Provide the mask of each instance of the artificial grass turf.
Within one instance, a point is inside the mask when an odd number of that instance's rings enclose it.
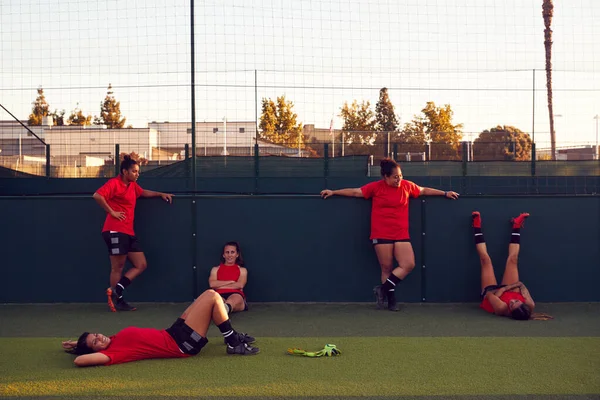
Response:
[[[174,360],[148,360],[108,367],[77,368],[72,363],[73,357],[60,350],[60,338],[0,338],[0,396],[109,396],[132,397],[165,396],[244,396],[267,397],[299,396],[310,397],[333,396],[405,396],[482,395],[581,395],[600,394],[600,337],[558,338],[536,337],[338,337],[260,338],[257,343],[262,352],[254,357],[227,356],[221,338],[212,337],[209,343],[196,358]],[[326,343],[334,343],[344,352],[340,357],[315,359],[286,355],[287,347],[301,347],[307,350],[319,350]]]

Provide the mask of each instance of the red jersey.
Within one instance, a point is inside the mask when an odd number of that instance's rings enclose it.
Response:
[[[128,327],[110,337],[111,341],[108,348],[99,352],[109,357],[110,361],[105,364],[105,366],[124,363],[146,359],[161,358],[182,358],[190,356],[180,350],[172,336],[164,330],[160,330],[152,328],[148,328]]]
[[[217,270],[217,280],[228,281],[237,281],[240,276],[240,268],[238,264],[232,265],[226,265],[221,263]],[[243,290],[235,289],[230,289],[225,288],[221,289],[216,289],[216,292],[221,294],[228,293],[238,293],[245,298]]]
[[[125,218],[122,222],[107,213],[102,232],[109,231],[114,231],[126,234],[131,236],[135,236],[134,229],[134,215],[137,198],[142,195],[143,189],[135,182],[131,182],[127,186],[122,180],[119,175],[107,181],[101,188],[97,190],[97,193],[104,197],[109,206],[115,211],[125,212]]]
[[[393,187],[386,184],[384,180],[379,180],[365,185],[360,188],[365,199],[372,199],[371,226],[371,232],[370,239],[381,239],[398,240],[409,239],[409,221],[408,206],[410,197],[417,198],[420,194],[420,187],[411,181],[403,180],[400,183],[400,187]]]
[[[504,303],[508,305],[511,300],[519,300],[524,303],[525,300],[521,293],[518,292],[506,291],[499,297]],[[480,305],[481,308],[490,313],[494,313],[494,309],[486,296]]]

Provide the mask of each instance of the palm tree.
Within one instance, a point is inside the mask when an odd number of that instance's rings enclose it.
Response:
[[[553,0],[543,0],[542,9],[543,7],[543,16],[545,28],[544,31],[544,39],[546,67],[547,93],[550,127],[551,153],[552,160],[556,160],[556,138],[554,128],[553,100],[552,87],[552,64],[551,60],[552,54],[552,33],[551,26],[553,14]]]

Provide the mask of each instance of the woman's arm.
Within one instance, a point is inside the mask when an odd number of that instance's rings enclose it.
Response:
[[[106,200],[103,196],[96,192],[95,192],[93,196],[94,200],[100,205],[102,209],[114,218],[121,220],[125,220],[125,213],[123,212],[117,212],[112,209],[108,204]]]
[[[444,191],[436,189],[426,187],[422,187],[421,186],[420,195],[429,196],[443,196],[447,198],[454,199],[458,199],[459,195],[458,193],[451,191]]]
[[[518,288],[522,286],[522,284],[519,280],[519,282],[514,283],[503,287],[496,290],[494,293],[497,297],[500,297],[504,292],[512,290]]]
[[[320,195],[325,199],[331,196],[335,195],[349,197],[363,197],[362,189],[358,188],[345,188],[347,189],[331,190],[326,189],[322,191],[321,191]]]
[[[504,316],[508,316],[509,314],[509,309],[506,303],[503,302],[499,297],[494,294],[490,292],[486,293],[486,297],[490,303],[494,311],[494,314]]]
[[[236,289],[244,290],[243,289],[247,282],[247,269],[242,267],[240,267],[240,275],[237,281],[234,285]]]
[[[520,284],[522,285],[519,288],[519,289],[522,295],[525,299],[525,304],[529,306],[530,307],[532,311],[535,307],[535,303],[532,298],[528,290],[524,284]]]
[[[213,267],[210,274],[209,279],[209,287],[214,290],[215,289],[235,289],[237,288],[232,286],[236,284],[236,281],[231,281],[233,280],[226,281],[218,280],[217,277],[217,271],[219,267]]]
[[[84,367],[98,365],[106,364],[110,361],[110,357],[104,354],[100,353],[93,353],[91,354],[87,354],[76,357],[74,361],[75,365],[79,367]]]
[[[172,194],[168,194],[160,192],[148,190],[144,189],[141,195],[141,197],[151,198],[154,197],[160,197],[164,200],[169,203],[172,203]]]

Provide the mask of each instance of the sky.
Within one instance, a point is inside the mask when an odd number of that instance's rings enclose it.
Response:
[[[194,26],[195,112],[197,121],[255,120],[261,99],[284,95],[293,103],[300,122],[323,128],[341,128],[343,122],[338,113],[345,102],[370,101],[374,109],[380,88],[387,87],[401,123],[409,122],[429,101],[453,107],[455,123],[462,123],[465,139],[473,140],[482,130],[509,124],[531,134],[541,147],[549,141],[549,115],[546,98],[545,53],[543,42],[542,0],[205,0],[194,2]],[[69,112],[78,105],[85,114],[97,115],[110,82],[128,124],[142,128],[152,121],[191,121],[192,42],[190,1],[94,0],[2,0],[0,7],[0,103],[18,117],[26,120],[39,87],[43,87],[50,108]],[[554,111],[558,146],[596,142],[596,115],[600,114],[600,24],[600,2],[592,0],[555,1],[553,24],[553,59]],[[0,108],[0,121],[11,117]]]

